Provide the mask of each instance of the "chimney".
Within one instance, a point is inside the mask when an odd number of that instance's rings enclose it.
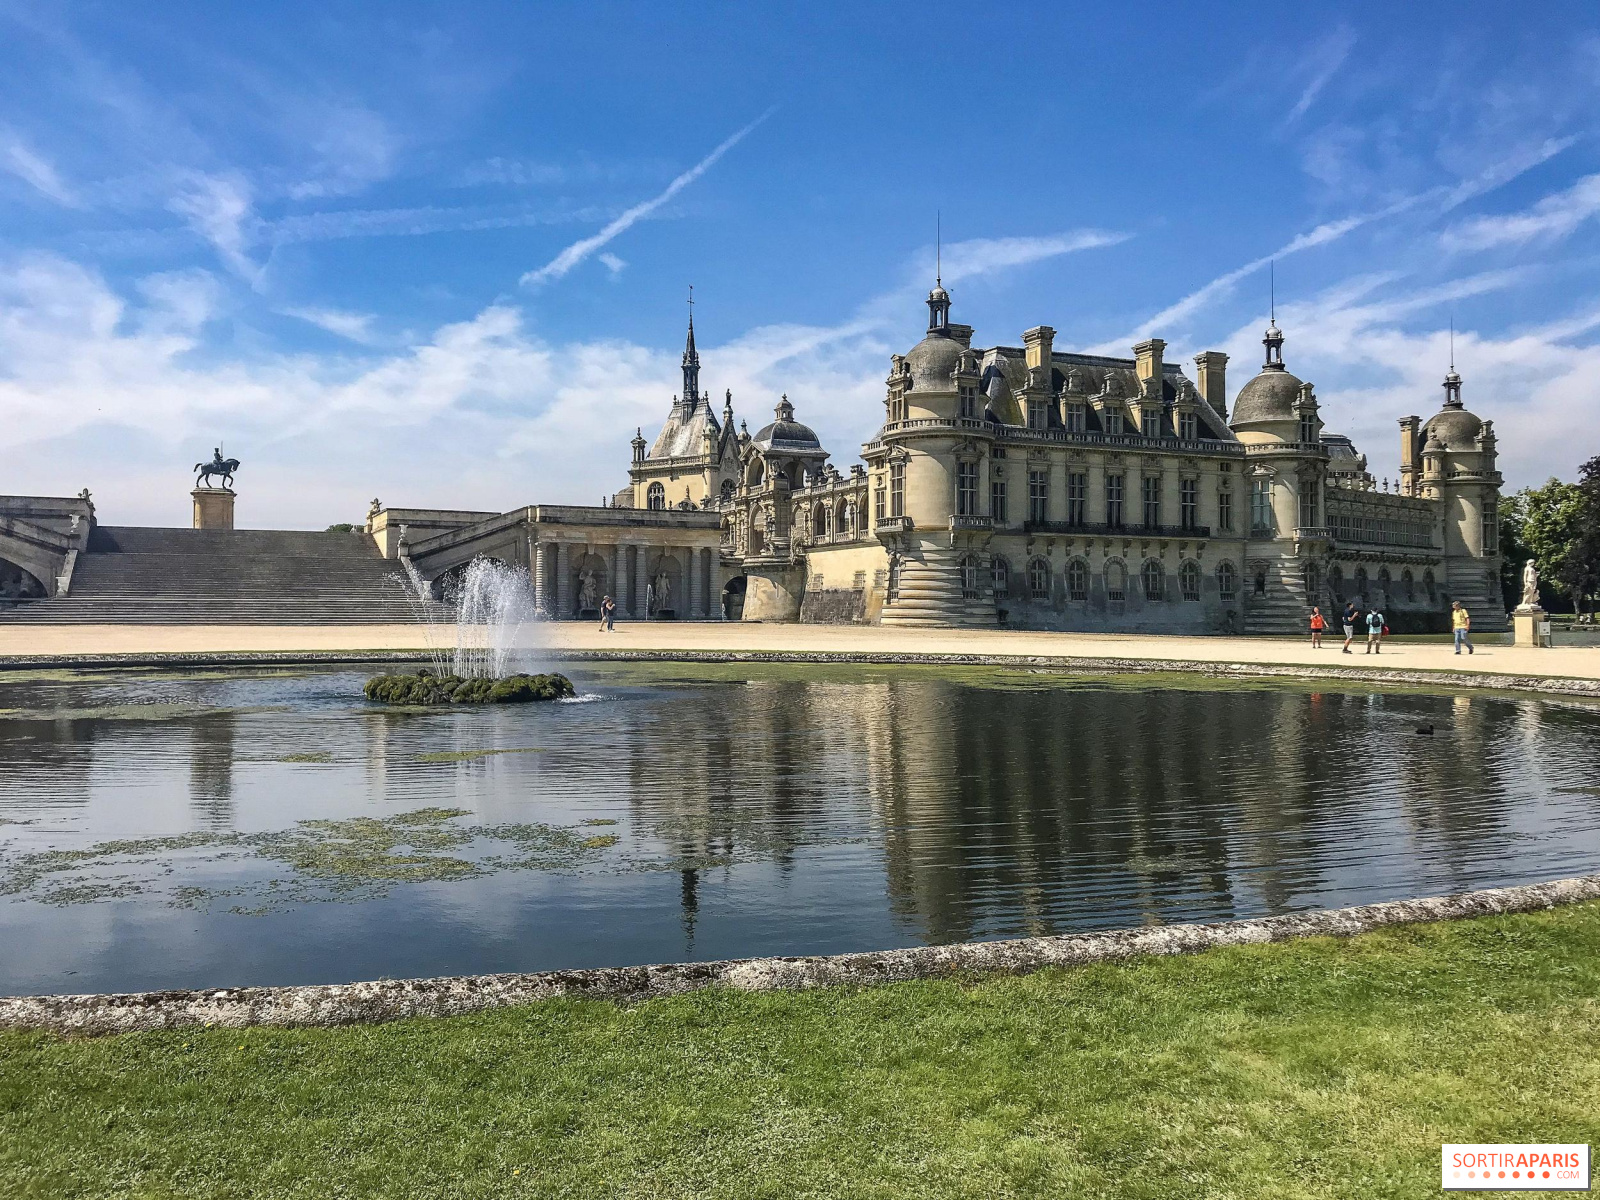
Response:
[[[1401,435],[1400,460],[1400,471],[1403,491],[1413,495],[1420,467],[1421,435],[1421,419],[1415,414],[1399,420]]]
[[[1209,406],[1225,419],[1227,415],[1226,366],[1229,357],[1225,352],[1207,351],[1196,356],[1195,361],[1197,368],[1197,387],[1201,396]]]
[[[1026,351],[1025,364],[1030,370],[1040,368],[1048,369],[1051,365],[1055,329],[1041,325],[1026,331],[1023,335]]]
[[[1132,347],[1136,358],[1136,375],[1141,384],[1150,379],[1161,380],[1163,368],[1163,356],[1166,343],[1160,339],[1149,339]]]

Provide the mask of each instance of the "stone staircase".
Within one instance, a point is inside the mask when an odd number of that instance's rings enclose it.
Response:
[[[1445,590],[1450,600],[1460,600],[1471,616],[1471,629],[1478,633],[1506,632],[1511,628],[1497,578],[1491,587],[1485,571],[1475,566],[1450,575]]]
[[[929,545],[914,549],[900,559],[898,587],[895,599],[884,606],[880,619],[882,625],[910,627],[994,626],[996,621],[992,599],[986,605],[981,601],[967,601],[962,596],[960,560],[964,551]]]
[[[274,625],[412,623],[418,615],[400,581],[401,565],[383,558],[370,537],[349,533],[254,530],[209,530],[99,526],[91,532],[86,550],[79,554],[68,595],[0,609],[0,624],[270,624]]]
[[[1256,594],[1254,575],[1248,570],[1242,582],[1244,607],[1244,633],[1250,636],[1278,636],[1297,637],[1305,633],[1309,627],[1311,601],[1307,598],[1303,566],[1297,561],[1269,565],[1265,594]],[[1330,617],[1330,627],[1336,622]]]

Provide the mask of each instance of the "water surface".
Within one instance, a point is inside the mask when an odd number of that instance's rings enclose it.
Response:
[[[1268,914],[1539,880],[1600,869],[1600,709],[1577,702],[1152,676],[1099,678],[983,669],[650,665],[572,668],[582,702],[426,712],[389,711],[359,698],[366,671],[0,677],[0,994],[311,982],[853,950]]]

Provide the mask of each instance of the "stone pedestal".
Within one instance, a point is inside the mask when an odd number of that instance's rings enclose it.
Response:
[[[1514,645],[1536,647],[1549,645],[1549,638],[1545,632],[1549,618],[1545,610],[1536,606],[1519,605],[1513,612]]]
[[[234,509],[235,493],[229,488],[197,487],[192,492],[194,507],[193,528],[198,529],[211,529],[232,530],[234,526]]]

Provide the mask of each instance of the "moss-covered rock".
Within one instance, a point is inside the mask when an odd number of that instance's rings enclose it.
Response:
[[[514,703],[560,699],[575,696],[575,690],[569,679],[558,673],[529,675],[519,674],[499,679],[465,679],[455,676],[436,676],[425,671],[414,675],[385,675],[372,678],[365,685],[364,692],[368,699],[392,705],[423,706],[457,703],[485,704]]]

